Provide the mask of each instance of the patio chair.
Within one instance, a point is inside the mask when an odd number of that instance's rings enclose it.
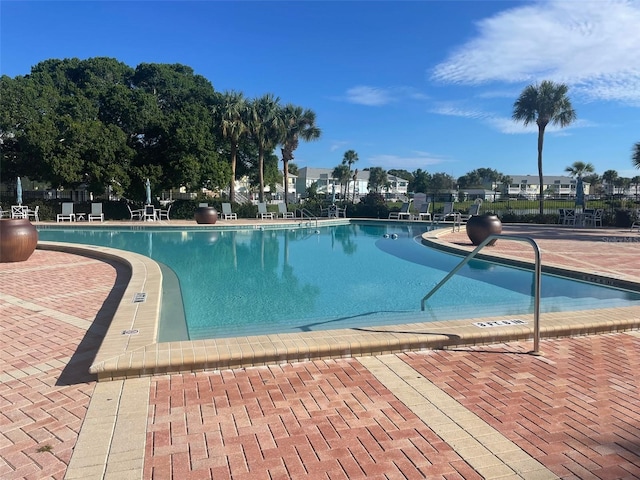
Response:
[[[587,213],[585,209],[584,222],[585,227],[589,226],[594,227],[603,227],[602,220],[604,209],[596,209]]]
[[[267,206],[265,202],[260,202],[257,204],[258,208],[258,212],[255,218],[259,217],[262,219],[268,218],[269,219],[273,219],[274,217],[272,212],[268,212],[267,210]]]
[[[136,209],[132,210],[130,206],[127,203],[127,207],[129,211],[131,217],[130,220],[142,220],[144,211],[143,209]]]
[[[568,208],[560,209],[560,216],[559,223],[563,225],[571,225],[575,226],[576,222],[576,214],[575,209]]]
[[[454,220],[458,217],[458,213],[454,211],[454,202],[446,202],[443,207],[443,211],[440,213],[435,213],[433,216],[434,221],[445,221],[449,218],[454,219]]]
[[[168,208],[166,209],[161,209],[157,210],[157,216],[158,220],[165,220],[169,221],[171,217],[169,217],[172,204],[169,204]]]
[[[460,220],[462,221],[466,221],[470,218],[475,215],[479,215],[481,204],[477,203],[473,203],[469,208],[466,214],[461,214],[460,216]]]
[[[278,203],[278,215],[282,217],[283,218],[294,218],[294,213],[287,210],[287,207],[285,203],[281,202],[282,203]]]
[[[28,218],[27,214],[28,208],[27,206],[17,205],[13,205],[11,208],[11,218],[18,219],[24,219]]]
[[[418,211],[418,220],[422,220],[431,221],[432,217],[430,212],[430,208],[431,204],[430,202],[426,203],[422,203]]]
[[[28,219],[32,219],[36,222],[39,222],[39,207],[37,204],[34,209],[32,209],[28,208],[26,214]]]
[[[409,220],[411,219],[411,215],[410,211],[411,201],[407,202],[404,202],[401,207],[399,211],[396,211],[390,212],[388,218],[391,219],[395,219],[399,220],[405,218]]]
[[[237,220],[237,214],[232,211],[232,208],[230,203],[222,203],[222,219],[225,220]]]
[[[104,220],[104,215],[102,209],[102,203],[92,203],[91,206],[91,211],[88,215],[88,221],[91,221],[98,220],[101,222],[105,221]]]
[[[10,212],[3,210],[1,206],[0,207],[0,218],[10,217]]]
[[[143,220],[148,221],[153,221],[157,220],[157,213],[156,208],[152,205],[145,205],[143,212]]]
[[[76,221],[76,216],[74,212],[74,204],[71,202],[63,202],[62,205],[62,210],[60,214],[57,214],[57,222],[68,220],[69,221]]]

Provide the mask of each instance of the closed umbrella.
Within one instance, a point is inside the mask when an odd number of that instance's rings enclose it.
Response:
[[[335,184],[332,184],[332,204],[335,204],[335,198],[336,200],[335,193]]]
[[[584,191],[583,182],[581,177],[578,177],[576,186],[576,190],[575,205],[578,206],[583,206],[583,208],[585,203],[584,196]]]
[[[146,204],[149,205],[151,204],[151,187],[149,179],[147,178],[145,186],[146,188]]]
[[[17,204],[21,206],[23,201],[22,197],[23,193],[22,189],[22,185],[20,177],[17,177],[16,191],[17,193]]]

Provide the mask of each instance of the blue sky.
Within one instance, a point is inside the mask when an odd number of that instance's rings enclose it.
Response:
[[[354,149],[360,158],[354,168],[378,167],[448,173],[456,178],[476,168],[492,168],[509,175],[537,174],[536,130],[511,121],[513,103],[525,86],[545,79],[567,83],[578,121],[566,129],[546,128],[543,164],[546,175],[560,175],[575,161],[591,162],[599,175],[611,168],[624,178],[640,175],[630,162],[632,147],[640,138],[640,0],[484,1],[363,1],[234,2],[210,1],[2,1],[0,5],[0,72],[11,77],[28,74],[33,65],[50,58],[114,57],[132,67],[145,62],[186,64],[211,81],[216,91],[237,90],[252,98],[271,92],[282,100],[315,110],[322,135],[319,141],[300,144],[293,161],[300,166],[332,168],[341,163],[345,150]]]

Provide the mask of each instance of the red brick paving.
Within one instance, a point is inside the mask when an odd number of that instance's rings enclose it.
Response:
[[[152,380],[144,478],[214,478],[299,478],[479,478],[478,474],[354,359],[157,377]],[[564,479],[640,479],[640,416],[638,406],[639,338],[624,333],[588,337],[543,341],[544,358],[521,354],[530,349],[530,343],[404,354],[400,358]],[[0,479],[63,478],[95,383],[86,370],[99,343],[100,333],[113,311],[113,298],[129,276],[121,266],[63,253],[37,250],[27,262],[0,265],[0,376]],[[564,238],[566,231],[541,228],[538,238],[545,260],[635,275],[640,266],[639,243]],[[51,317],[46,310],[35,311],[4,299],[6,295],[92,322],[98,327],[90,332]],[[468,248],[468,241],[462,232],[448,239]],[[494,250],[523,250],[501,241]],[[637,237],[621,231],[614,238]],[[50,445],[51,451],[36,451]]]
[[[27,306],[23,307],[0,298],[0,374],[6,375],[0,385],[0,476],[3,480],[24,479],[63,478],[82,424],[96,380],[88,374],[88,365],[102,338],[49,315],[46,310],[34,311]],[[102,306],[114,286],[118,273],[124,278],[128,278],[128,272],[123,267],[83,257],[56,252],[37,250],[27,262],[0,264],[0,293],[35,304],[40,308],[49,308],[89,322],[99,317],[97,323],[106,326],[104,319],[100,320]]]
[[[235,478],[345,478],[479,478],[459,456],[383,386],[355,358],[338,361],[320,361],[268,367],[156,377],[152,380],[151,401],[146,451],[145,478],[217,478],[215,472]]]

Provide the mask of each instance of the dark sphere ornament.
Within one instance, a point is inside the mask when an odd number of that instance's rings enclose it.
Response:
[[[479,245],[488,237],[493,234],[500,234],[502,231],[502,224],[497,215],[489,214],[477,215],[472,216],[467,220],[466,229],[467,234],[473,245]],[[486,245],[492,246],[496,243],[496,238]]]

